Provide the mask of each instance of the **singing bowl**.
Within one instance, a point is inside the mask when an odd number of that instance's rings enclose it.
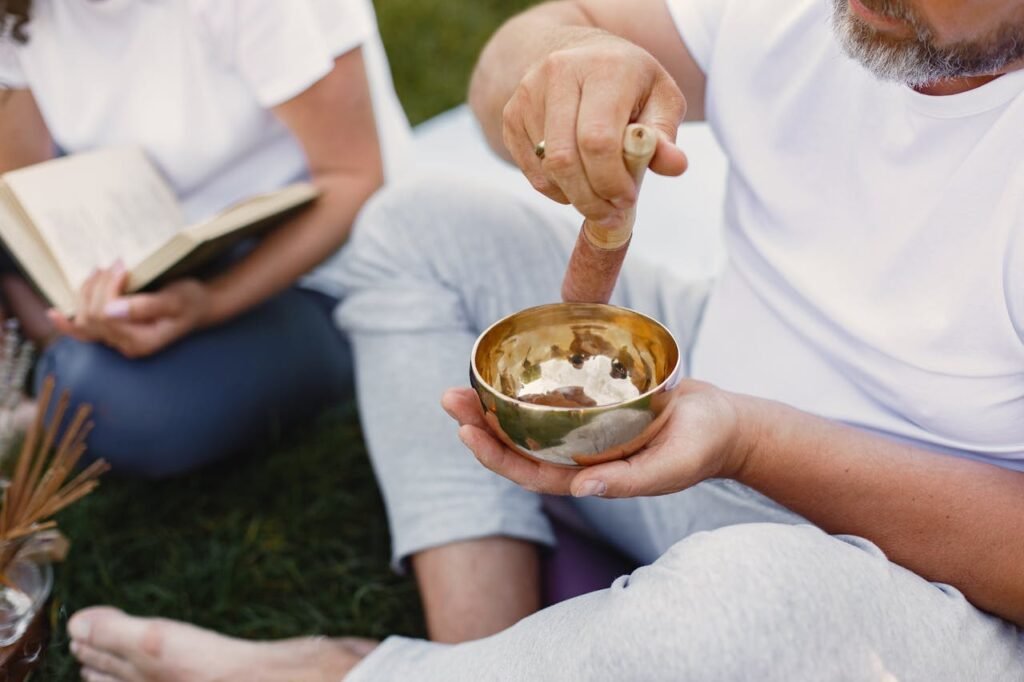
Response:
[[[680,378],[680,355],[678,345],[671,333],[657,321],[629,309],[600,304],[560,303],[535,307],[510,315],[491,326],[476,340],[471,359],[470,383],[478,394],[488,426],[508,447],[525,456],[548,463],[572,467],[588,466],[625,457],[644,447],[663,425]]]

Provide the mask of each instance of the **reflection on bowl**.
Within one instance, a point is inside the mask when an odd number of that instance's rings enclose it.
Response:
[[[52,588],[53,578],[52,567],[48,564],[41,564],[25,559],[16,559],[7,570],[5,577],[9,584],[0,586],[0,647],[8,646],[16,642],[23,636],[48,597]]]
[[[679,347],[670,332],[655,320],[628,309],[598,304],[566,303],[535,307],[506,317],[484,332],[476,342],[471,359],[471,381],[480,398],[488,425],[508,446],[522,454],[546,462],[568,466],[585,466],[628,456],[645,445],[662,426],[680,376]]]

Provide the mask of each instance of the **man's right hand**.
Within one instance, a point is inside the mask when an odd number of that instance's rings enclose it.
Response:
[[[597,29],[577,29],[576,34],[529,69],[508,101],[503,112],[503,140],[512,157],[535,188],[557,202],[573,204],[585,217],[595,222],[617,224],[623,211],[635,204],[638,190],[624,163],[622,141],[626,125],[637,122],[656,128],[661,138],[650,170],[663,175],[680,175],[687,169],[686,155],[673,143],[686,111],[686,101],[672,77],[650,53],[628,41]],[[534,151],[541,140],[545,142],[543,159]]]

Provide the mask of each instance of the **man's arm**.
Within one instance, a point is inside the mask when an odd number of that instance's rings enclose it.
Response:
[[[829,533],[861,535],[878,545],[891,560],[932,581],[952,584],[976,606],[1024,626],[1024,474],[966,459],[928,452],[803,413],[778,403],[741,397],[741,419],[760,426],[749,453],[733,477],[803,516]]]
[[[567,0],[539,5],[508,21],[493,37],[481,55],[471,83],[469,100],[491,146],[506,159],[514,161],[537,189],[556,201],[571,203],[591,220],[616,219],[614,214],[635,202],[635,187],[621,160],[621,139],[626,125],[632,122],[648,123],[660,131],[663,138],[651,167],[657,174],[678,175],[685,169],[685,158],[673,144],[679,123],[688,108],[691,119],[702,119],[705,77],[683,43],[664,0],[639,0],[627,3],[616,0]],[[544,162],[534,156],[534,146],[543,139],[547,145]]]
[[[476,395],[471,389],[450,390],[443,401],[447,411],[462,424],[459,435],[484,466],[529,489],[552,494],[597,495],[613,498],[662,495],[680,491],[709,478],[731,478],[755,489],[831,533],[859,535],[877,544],[893,561],[930,580],[955,586],[976,606],[1024,627],[1024,473],[943,454],[930,452],[802,412],[776,402],[726,392],[701,382],[683,381],[665,426],[645,449],[629,458],[574,471],[529,460],[502,446],[489,432]]]

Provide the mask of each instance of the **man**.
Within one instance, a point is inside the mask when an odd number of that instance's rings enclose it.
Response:
[[[444,407],[461,423],[458,434],[496,478],[460,452],[451,429],[426,406],[433,392],[462,381],[472,342],[482,328],[505,313],[555,298],[574,234],[509,199],[434,182],[392,190],[368,208],[348,253],[350,294],[341,312],[356,347],[367,437],[389,506],[397,561],[410,559],[422,591],[433,643],[393,638],[373,650],[346,680],[743,680],[1024,680],[1024,579],[1024,245],[1024,0],[880,0],[593,0],[542,4],[511,21],[490,41],[475,75],[470,99],[492,144],[515,161],[537,189],[597,220],[613,220],[638,198],[621,160],[621,132],[631,120],[653,125],[662,134],[652,171],[680,175],[687,161],[672,139],[683,115],[708,118],[731,160],[726,229],[730,262],[713,287],[628,263],[613,301],[652,313],[671,327],[688,350],[689,372],[666,428],[646,449],[627,460],[574,471],[537,464],[505,450],[486,430],[473,393],[459,388],[445,394]],[[552,541],[536,495],[527,490],[568,495],[597,531],[647,565],[603,590],[538,612],[537,546]],[[209,644],[216,635],[106,613],[81,614],[71,627],[77,645],[151,671],[187,641]],[[330,649],[338,674],[373,645],[348,643]],[[256,645],[231,642],[231,655],[257,661]]]

